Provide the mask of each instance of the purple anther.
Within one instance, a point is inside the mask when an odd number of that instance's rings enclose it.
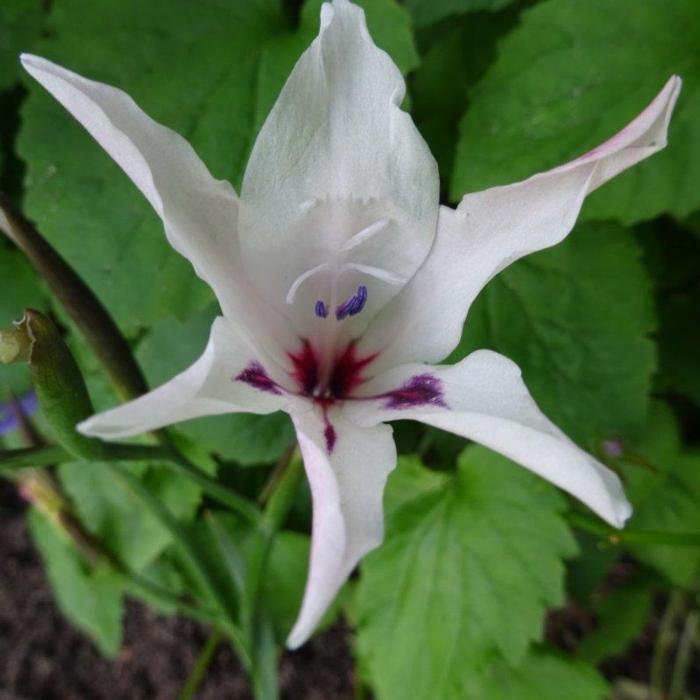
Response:
[[[326,318],[328,315],[328,308],[325,303],[321,300],[317,300],[315,306],[315,313],[317,317],[322,318]]]
[[[430,405],[448,408],[445,402],[441,380],[428,373],[412,377],[399,388],[381,395],[381,398],[387,399],[385,409],[401,409],[424,405]]]
[[[278,395],[282,393],[279,386],[271,379],[262,365],[258,361],[254,360],[234,379],[248,384],[256,389]]]
[[[336,316],[337,320],[342,320],[348,316],[354,316],[362,311],[366,303],[368,295],[367,286],[361,285],[358,288],[356,293],[336,308]]]

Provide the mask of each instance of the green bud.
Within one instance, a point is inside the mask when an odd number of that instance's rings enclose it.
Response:
[[[35,310],[27,310],[24,317],[17,325],[18,330],[25,333],[30,340],[29,362],[34,386],[43,414],[51,427],[58,442],[67,450],[78,457],[89,459],[99,459],[105,457],[106,447],[101,441],[80,435],[76,430],[76,425],[93,414],[94,410],[81,371],[55,325],[48,317]]]
[[[8,364],[20,362],[28,362],[30,358],[31,345],[31,341],[24,327],[17,325],[13,328],[7,329],[0,329],[0,363],[4,364]]]

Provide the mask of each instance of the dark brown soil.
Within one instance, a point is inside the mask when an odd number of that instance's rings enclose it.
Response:
[[[0,483],[0,700],[175,700],[208,636],[207,629],[191,620],[159,616],[134,601],[128,604],[125,622],[125,645],[116,660],[103,659],[89,640],[70,626],[57,610],[39,558],[28,536],[20,503],[7,485]],[[286,700],[342,700],[353,698],[354,671],[347,640],[347,630],[339,624],[314,639],[297,652],[285,655],[281,667],[282,696]],[[251,698],[246,680],[234,653],[222,643],[196,696],[197,700],[247,700]]]

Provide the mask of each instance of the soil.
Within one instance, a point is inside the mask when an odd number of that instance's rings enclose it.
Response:
[[[128,601],[125,619],[125,643],[119,656],[111,661],[101,657],[90,640],[72,627],[57,609],[39,557],[31,541],[25,524],[24,506],[10,485],[0,480],[0,700],[176,700],[210,632],[206,627],[184,618],[162,616],[133,601]],[[350,700],[355,697],[355,674],[347,627],[341,622],[317,635],[298,652],[284,654],[280,671],[283,700]],[[196,695],[197,700],[252,700],[246,677],[230,647],[221,644]],[[612,682],[622,678],[641,685],[647,684],[651,656],[665,600],[661,598],[645,630],[622,656],[605,663],[602,670]],[[546,626],[546,640],[563,650],[573,651],[584,634],[596,626],[592,614],[573,603],[549,615]],[[700,666],[697,655],[688,679],[691,696],[700,698]]]
[[[161,616],[134,602],[128,603],[125,621],[125,644],[119,656],[113,660],[104,659],[87,638],[70,626],[57,609],[39,557],[28,535],[23,513],[24,508],[9,485],[0,482],[0,700],[176,700],[208,636],[208,629],[187,619]],[[283,700],[349,700],[353,698],[354,680],[353,662],[347,640],[349,631],[341,623],[318,635],[298,651],[284,655],[280,669]],[[196,696],[197,700],[252,700],[246,679],[234,654],[227,645],[221,644]]]

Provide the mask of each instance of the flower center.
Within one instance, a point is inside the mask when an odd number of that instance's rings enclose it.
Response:
[[[364,284],[358,284],[356,292],[343,301],[339,300],[339,288],[342,277],[350,273],[369,277],[391,285],[403,284],[405,280],[392,272],[376,267],[352,261],[352,253],[387,228],[390,222],[386,217],[372,223],[350,237],[335,253],[330,260],[317,265],[305,271],[296,278],[288,290],[286,297],[286,304],[294,304],[299,289],[308,281],[322,274],[328,278],[326,298],[316,299],[313,311],[318,318],[325,319],[329,317],[330,311],[334,311],[335,320],[340,321],[360,313],[365,306],[368,298],[368,287]]]

